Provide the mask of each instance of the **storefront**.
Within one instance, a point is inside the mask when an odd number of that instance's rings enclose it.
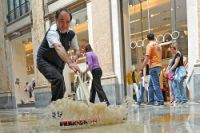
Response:
[[[186,59],[188,56],[188,42],[187,19],[186,0],[161,0],[163,1],[157,0],[128,0],[122,3],[123,23],[124,36],[125,44],[125,53],[126,75],[130,70],[131,66],[134,65],[137,71],[141,63],[141,58],[144,57],[146,51],[146,47],[148,43],[146,36],[149,32],[154,33],[158,42],[162,46],[163,52],[162,56],[163,62],[163,72],[168,65],[169,61],[172,57],[172,56],[169,50],[169,46],[174,43],[177,43],[179,49],[182,53]],[[126,19],[127,15],[130,19]],[[128,5],[128,8],[125,7]]]
[[[141,64],[140,63],[140,58],[144,55],[145,51],[145,47],[147,44],[146,35],[150,32],[155,34],[157,38],[157,41],[162,45],[163,49],[163,67],[166,67],[168,63],[167,61],[171,58],[170,52],[168,50],[170,44],[177,42],[180,50],[183,54],[183,55],[187,57],[188,51],[187,52],[188,47],[187,42],[187,26],[186,5],[186,1],[184,0],[161,0],[163,1],[155,0],[144,0],[139,2],[138,0],[129,0],[129,14],[130,34],[130,38],[131,56],[131,60],[132,64],[137,65]]]

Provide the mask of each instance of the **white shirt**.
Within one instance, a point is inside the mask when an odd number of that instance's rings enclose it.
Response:
[[[56,32],[57,28],[57,26],[58,25],[54,24],[50,27],[50,30],[48,32],[46,37],[50,48],[54,48],[54,44],[61,44],[60,39],[60,37],[57,31]],[[77,38],[77,37],[76,33],[75,35],[69,45],[70,45],[71,48],[75,49],[79,49]]]

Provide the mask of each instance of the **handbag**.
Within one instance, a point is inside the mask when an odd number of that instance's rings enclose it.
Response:
[[[174,74],[174,80],[178,80],[176,81],[180,82],[187,77],[187,72],[184,66],[179,66],[181,67],[176,68],[176,70]]]
[[[172,71],[168,71],[167,78],[172,81],[173,79],[174,81],[174,73]]]

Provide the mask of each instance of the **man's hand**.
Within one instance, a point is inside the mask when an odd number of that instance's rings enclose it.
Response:
[[[74,63],[69,63],[69,68],[73,70],[74,72],[78,72],[76,71],[80,72],[80,68]]]

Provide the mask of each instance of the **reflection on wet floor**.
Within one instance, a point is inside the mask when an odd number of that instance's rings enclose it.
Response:
[[[93,126],[95,125],[87,126],[78,126],[77,129],[71,128],[72,129],[66,128],[60,128],[58,120],[54,120],[45,118],[46,109],[38,109],[30,108],[14,110],[0,110],[0,133],[67,133],[110,133],[167,133],[196,133],[200,132],[200,104],[195,104],[189,103],[191,104],[186,104],[178,106],[167,106],[169,105],[163,106],[150,106],[144,105],[139,107],[136,105],[130,105],[128,113],[128,118],[126,122],[121,124],[101,126]]]

